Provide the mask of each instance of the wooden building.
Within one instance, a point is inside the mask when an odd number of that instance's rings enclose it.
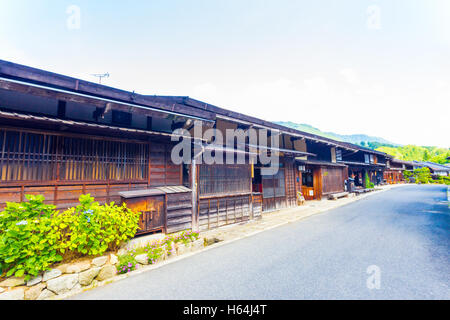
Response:
[[[141,226],[145,226],[144,232],[158,229],[172,232],[192,227],[192,201],[186,204],[185,199],[192,199],[191,190],[180,190],[179,203],[172,205],[174,194],[154,188],[163,187],[179,187],[189,180],[182,164],[175,164],[171,161],[172,129],[200,120],[206,128],[214,125],[215,118],[213,113],[186,106],[173,107],[140,95],[0,60],[0,208],[4,207],[7,201],[25,201],[25,194],[43,194],[48,202],[62,209],[76,205],[81,194],[90,194],[101,203],[113,201],[118,202],[122,199],[120,193],[126,191],[150,190],[154,197],[136,209],[147,212],[141,216],[149,221],[141,221]],[[163,209],[164,218],[154,219],[156,211]],[[157,192],[164,192],[163,197]]]
[[[430,171],[431,176],[435,179],[439,178],[439,176],[449,176],[450,174],[450,167],[443,165],[431,162],[425,161],[411,161],[413,169],[421,168],[425,167],[429,169]]]
[[[347,177],[346,164],[337,163],[335,153],[337,148],[351,152],[358,150],[355,146],[348,144],[343,145],[341,142],[292,129],[253,117],[224,109],[186,97],[157,97],[158,101],[196,106],[215,113],[216,117],[216,123],[214,127],[222,132],[226,129],[238,129],[247,130],[251,128],[257,131],[259,138],[260,131],[265,130],[276,132],[278,137],[276,147],[269,144],[264,148],[258,140],[258,148],[271,154],[276,154],[279,158],[279,169],[276,174],[267,174],[265,165],[258,161],[248,166],[249,173],[251,177],[251,189],[243,190],[220,190],[211,194],[205,194],[203,189],[198,190],[199,216],[201,221],[200,226],[222,225],[234,219],[226,219],[227,208],[234,210],[234,197],[249,197],[244,203],[244,208],[240,209],[239,205],[242,201],[237,201],[239,210],[245,213],[244,218],[251,215],[252,210],[246,215],[247,208],[252,205],[254,213],[253,217],[265,212],[296,206],[299,191],[304,194],[308,200],[321,199],[321,196],[344,191],[344,181]],[[220,179],[213,179],[206,175],[199,175],[200,186],[209,179],[218,181],[221,186]],[[245,182],[246,176],[239,172],[235,177],[242,177],[243,181],[238,184],[248,186]],[[199,166],[198,171],[212,170],[210,165]],[[309,179],[309,170],[315,171],[316,179]],[[246,140],[246,151],[250,152],[253,146]],[[217,218],[214,212],[223,212],[221,217]],[[229,168],[224,172],[233,173],[233,168]],[[305,187],[304,181],[308,181],[311,187]],[[313,196],[308,196],[313,188]],[[235,171],[240,166],[234,166]],[[304,168],[307,163],[308,168]]]
[[[367,150],[362,152],[360,147],[292,129],[186,97],[142,95],[0,60],[0,210],[9,201],[25,201],[25,194],[42,194],[51,203],[62,209],[75,205],[80,195],[90,193],[99,203],[124,201],[133,208],[142,212],[140,233],[159,231],[170,233],[186,229],[205,230],[258,217],[264,212],[295,206],[300,191],[307,200],[321,199],[325,195],[344,191],[345,180],[360,169],[376,172],[385,166],[382,154]],[[201,124],[202,130],[212,129],[220,133],[229,129],[256,130],[259,140],[262,132],[276,133],[276,143],[270,143],[263,148],[258,139],[256,156],[264,153],[279,157],[277,173],[268,173],[267,165],[255,157],[254,146],[248,137],[243,144],[233,138],[232,143],[215,144],[213,140],[202,137],[192,144],[192,156],[189,163],[174,163],[171,158],[174,130],[181,128],[192,134],[195,130],[194,124]],[[243,156],[245,163],[200,163],[195,152],[195,143],[200,144],[202,152],[222,153],[234,157]],[[365,153],[376,156],[374,161],[366,163],[363,158]]]
[[[387,164],[386,169],[384,172],[384,181],[389,184],[391,184],[404,183],[405,181],[403,174],[404,171],[412,171],[414,166],[412,162],[400,160],[398,159],[393,158],[388,160]]]
[[[301,166],[301,176],[302,194],[306,200],[320,200],[323,196],[327,196],[334,193],[340,193],[345,191],[345,182],[348,178],[348,167],[344,164],[338,162],[339,153],[342,149],[348,152],[353,152],[357,150],[350,146],[346,146],[340,145],[339,147],[321,143],[317,143],[313,141],[307,141],[307,147],[310,152],[315,153],[315,157],[308,157],[308,159],[297,159],[297,163]]]
[[[383,174],[386,169],[387,162],[390,156],[384,153],[358,146],[357,151],[347,152],[343,150],[339,150],[338,162],[348,165],[348,177],[354,179],[355,186],[358,188],[367,188],[366,173],[369,179],[368,182],[378,185],[383,183]]]

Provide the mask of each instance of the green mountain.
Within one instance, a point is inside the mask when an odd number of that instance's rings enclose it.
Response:
[[[393,146],[400,146],[385,139],[378,137],[370,136],[363,134],[358,134],[344,135],[338,134],[331,132],[324,132],[319,129],[307,124],[299,124],[289,121],[285,122],[283,121],[275,122],[276,123],[288,127],[309,133],[318,135],[336,140],[360,145],[368,147],[370,145],[367,143],[378,143],[380,147],[381,145],[386,146],[386,145]]]
[[[412,160],[421,161],[427,161],[442,164],[450,163],[450,161],[446,159],[450,156],[450,149],[446,148],[430,147],[419,146],[413,145],[407,145],[405,146],[393,147],[385,146],[381,146],[375,149],[377,150],[392,155],[396,158],[401,160],[414,161]]]
[[[450,161],[446,158],[450,157],[450,148],[440,148],[431,146],[401,145],[393,143],[385,139],[378,137],[370,136],[363,134],[342,135],[331,132],[324,132],[319,129],[307,124],[299,124],[288,121],[289,122],[284,122],[280,121],[275,123],[288,127],[313,134],[329,138],[340,141],[356,144],[389,154],[400,160],[413,161],[428,161],[443,164],[450,163]]]

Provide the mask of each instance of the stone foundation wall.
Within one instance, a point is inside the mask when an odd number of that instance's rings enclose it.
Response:
[[[98,257],[81,259],[68,263],[58,265],[51,269],[28,281],[23,278],[12,277],[6,278],[0,282],[0,300],[37,300],[56,299],[64,297],[108,283],[113,281],[115,277],[120,277],[117,273],[118,255],[126,253],[126,249],[122,249],[115,253],[111,253]],[[194,251],[201,250],[204,246],[204,240],[201,238],[186,245],[182,243],[178,243],[174,245],[175,249],[171,252],[166,252],[162,258],[153,264],[157,264],[165,260]],[[138,263],[138,269],[143,267],[149,264],[146,254],[135,256]]]

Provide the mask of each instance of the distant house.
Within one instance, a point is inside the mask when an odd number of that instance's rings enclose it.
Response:
[[[386,170],[384,172],[384,180],[389,184],[393,184],[400,183],[405,181],[403,174],[404,171],[412,171],[414,168],[414,163],[410,161],[406,161],[397,159],[390,159],[388,162]]]
[[[340,157],[337,162],[348,166],[348,177],[354,179],[355,187],[369,188],[367,182],[373,183],[375,185],[379,185],[383,179],[383,173],[386,169],[387,163],[390,156],[384,153],[360,146],[357,152],[341,152]],[[368,175],[369,181],[365,181],[366,174]]]
[[[449,176],[450,174],[450,167],[443,165],[431,162],[424,161],[422,162],[417,161],[413,161],[414,165],[414,169],[426,167],[430,169],[430,173],[434,176]]]

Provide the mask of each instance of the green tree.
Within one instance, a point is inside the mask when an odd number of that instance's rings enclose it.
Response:
[[[365,172],[365,188],[374,188],[374,183],[371,182],[369,176],[367,172]]]
[[[427,184],[430,182],[431,178],[431,176],[429,168],[425,167],[421,168],[418,168],[414,170],[414,175],[416,179],[416,182],[419,183]]]
[[[450,149],[446,148],[429,147],[425,147],[412,145],[400,146],[398,147],[386,145],[383,145],[376,148],[375,150],[386,153],[393,156],[397,159],[409,161],[428,161],[440,164],[450,163],[450,160],[446,159],[450,156]]]
[[[410,182],[410,179],[413,174],[411,171],[405,171],[407,170],[403,171],[403,175],[406,181],[406,182]]]

